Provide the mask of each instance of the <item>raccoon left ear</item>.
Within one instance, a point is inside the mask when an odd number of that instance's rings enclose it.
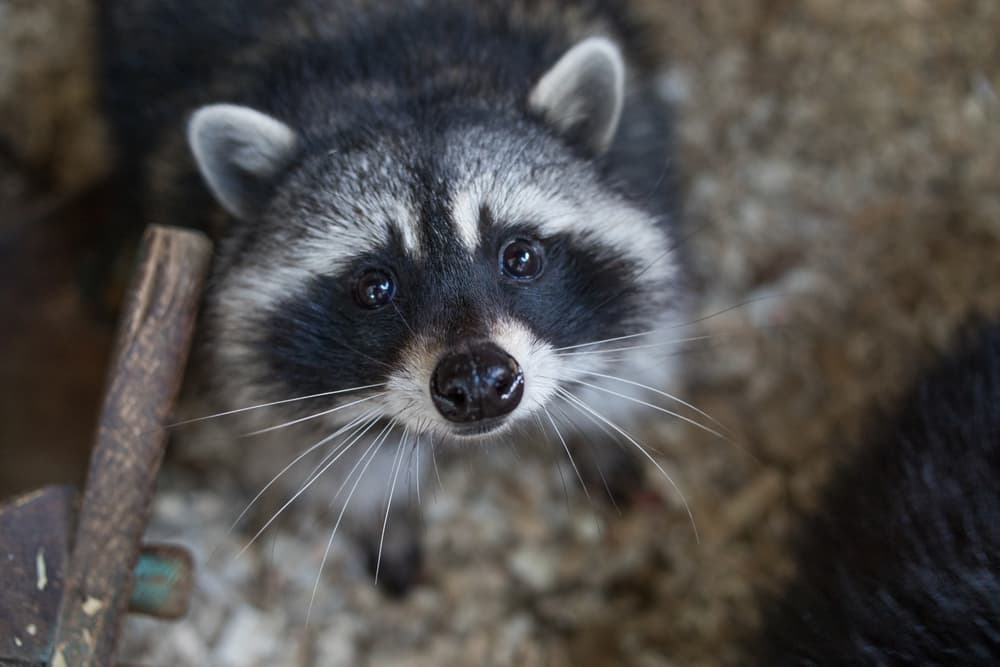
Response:
[[[216,199],[228,212],[240,219],[252,217],[263,204],[274,180],[291,162],[298,152],[296,135],[290,127],[270,116],[246,107],[228,104],[215,104],[200,108],[192,115],[187,128],[187,138],[199,170]]]
[[[540,114],[562,134],[581,141],[598,154],[605,152],[612,142],[620,120],[625,94],[625,68],[624,59],[617,45],[609,39],[602,37],[591,37],[583,40],[566,52],[558,62],[542,76],[531,92],[529,98],[529,108]]]

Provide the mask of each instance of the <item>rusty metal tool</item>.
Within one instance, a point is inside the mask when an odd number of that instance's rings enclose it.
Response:
[[[185,550],[167,546],[140,546],[167,438],[164,426],[179,391],[212,247],[203,234],[155,225],[147,230],[120,323],[85,488],[77,510],[76,492],[66,487],[50,487],[0,506],[0,666],[111,667],[123,615],[128,611],[172,618],[185,613],[194,568]]]

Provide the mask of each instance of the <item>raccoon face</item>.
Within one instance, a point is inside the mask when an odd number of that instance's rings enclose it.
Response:
[[[575,46],[536,84],[524,111],[443,111],[432,131],[417,122],[355,129],[317,149],[280,121],[241,106],[215,105],[196,112],[189,126],[189,140],[203,176],[220,203],[238,220],[222,243],[205,311],[204,334],[218,393],[237,406],[318,394],[329,395],[330,407],[320,415],[333,424],[361,414],[378,414],[417,431],[449,439],[482,438],[544,413],[573,382],[595,382],[594,373],[608,370],[610,356],[587,354],[589,344],[662,328],[676,310],[676,274],[665,224],[616,191],[601,172],[599,157],[614,137],[624,97],[624,71],[618,49],[606,40],[594,38]],[[614,366],[633,365],[630,377],[658,383],[667,369],[640,350],[614,356]]]

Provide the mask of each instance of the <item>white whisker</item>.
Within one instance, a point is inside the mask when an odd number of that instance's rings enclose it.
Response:
[[[394,458],[392,478],[388,493],[385,512],[376,560],[376,565],[374,579],[377,584],[379,578],[381,559],[383,546],[388,523],[389,515],[391,511],[394,492],[402,462],[405,445],[409,432],[408,426],[404,430]]]
[[[552,426],[558,438],[561,443],[584,493],[587,497],[588,501],[592,503],[592,499],[578,467],[566,442],[549,410],[542,405],[542,409]]]
[[[355,472],[362,464],[365,457],[381,438],[382,442],[387,439],[392,429],[398,421],[393,419],[374,437],[372,441],[347,473],[334,493],[329,502],[329,507],[332,509],[343,490],[349,482]]]
[[[565,357],[600,355],[645,349],[651,349],[677,345],[681,343],[705,340],[718,337],[713,335],[702,335],[704,336],[689,337],[648,344],[604,349],[557,353],[556,356]]]
[[[612,493],[608,482],[594,449],[593,443],[588,434],[571,420],[564,409],[559,405],[553,403],[552,408],[558,411],[560,415],[582,438],[593,461],[609,500],[619,516],[622,516],[622,512]],[[597,423],[597,425],[614,441],[616,445],[621,446],[617,438],[605,425]],[[571,405],[564,397],[558,396],[566,405]]]
[[[727,442],[732,443],[732,440],[723,434],[688,417],[654,404],[590,383],[580,380],[571,380],[572,383],[576,384],[609,394],[661,412],[674,417],[703,430]]]
[[[328,469],[334,465],[339,458],[345,454],[370,427],[370,426],[357,436],[335,456],[317,473],[304,484],[299,491],[294,494],[258,531],[236,556],[237,559],[244,554],[277,518],[286,509],[320,478]],[[372,424],[377,423],[373,421]]]
[[[414,449],[416,457],[416,495],[418,503],[418,507],[422,505],[421,496],[421,490],[420,486],[421,480],[420,453],[420,438],[422,434],[422,428],[418,424],[417,434],[414,440]]]
[[[287,465],[271,479],[247,505],[231,525],[227,534],[231,534],[235,528],[249,511],[260,499],[273,484],[300,461],[318,448],[329,442],[343,433],[349,430],[371,416],[373,412],[370,412],[357,418],[316,443],[305,450]]]
[[[167,425],[166,428],[172,428],[218,418],[260,409],[318,398],[375,388],[386,386],[386,382],[344,389],[319,393],[299,397],[270,402],[222,412],[210,415],[184,420]]]
[[[326,470],[325,466],[333,457],[338,456],[343,451],[352,446],[364,437],[366,433],[374,427],[383,416],[381,412],[372,411],[368,414],[374,415],[363,426],[357,429],[346,438],[345,442],[338,445],[325,455],[307,476],[307,480],[311,481],[314,476],[321,475]]]
[[[632,334],[583,343],[557,348],[552,351],[556,353],[596,345],[632,339],[657,333],[668,329],[661,330],[649,330]]]
[[[700,537],[692,511],[681,489],[655,458],[629,434],[585,403],[582,399],[567,390],[560,388],[557,391],[586,414],[590,414],[594,418],[602,421],[625,438],[641,452],[657,469],[679,496],[691,523],[695,536],[696,542],[700,543]]]
[[[755,303],[759,301],[786,296],[786,295],[778,293],[759,296],[749,299],[710,314],[699,318],[660,329],[650,330],[622,336],[557,348],[553,352],[559,352],[612,342],[631,339],[686,327],[692,326],[741,307]]]
[[[567,483],[561,466],[556,465],[556,469],[559,475],[560,480],[568,512],[570,508],[570,501]],[[556,451],[554,446],[543,424],[539,415],[535,412],[534,416],[538,427],[544,438],[549,444],[553,446],[553,450]]]
[[[433,467],[440,491],[443,493],[444,491],[442,480],[436,456],[436,449],[434,445],[433,439],[431,439],[428,444],[431,454]]]
[[[239,437],[251,437],[275,431],[301,423],[328,415],[339,411],[386,395],[389,392],[382,392],[317,413],[311,415],[286,422],[278,425],[246,433]]]
[[[313,587],[307,612],[305,623],[308,626],[322,574],[339,527],[354,493],[368,468],[377,455],[396,422],[394,419],[386,427],[375,439],[366,451],[358,458],[358,463],[364,460],[369,451],[374,448],[357,477],[340,512],[332,530],[322,558],[320,567]],[[347,479],[351,478],[349,474]]]
[[[707,413],[693,405],[671,394],[655,388],[654,387],[616,376],[590,371],[579,371],[584,374],[603,378],[616,381],[652,392],[675,402],[691,410],[708,419],[713,423],[731,435],[733,431],[716,419]]]

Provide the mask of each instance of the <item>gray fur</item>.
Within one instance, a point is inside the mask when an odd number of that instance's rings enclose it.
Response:
[[[617,46],[607,38],[591,37],[575,45],[545,74],[532,90],[529,100],[531,108],[549,120],[560,132],[577,137],[598,154],[606,151],[614,138],[619,123],[624,100],[625,70],[623,59]]]
[[[666,344],[655,352],[624,352],[612,357],[559,355],[557,349],[645,331],[663,331],[679,319],[684,299],[679,265],[672,247],[672,196],[665,113],[646,75],[629,56],[627,22],[598,2],[567,0],[395,3],[312,0],[201,3],[193,0],[115,0],[105,9],[106,76],[125,190],[140,192],[141,218],[205,227],[217,236],[217,257],[199,328],[199,341],[187,393],[190,417],[372,384],[366,389],[238,413],[222,432],[230,435],[299,420],[293,427],[272,430],[228,457],[259,488],[301,452],[370,410],[382,420],[310,487],[325,505],[352,476],[362,452],[372,445],[368,476],[358,489],[344,523],[370,545],[380,521],[371,514],[390,487],[385,478],[404,432],[421,456],[405,456],[407,470],[426,469],[430,447],[462,439],[435,409],[429,393],[431,372],[443,354],[473,340],[489,340],[517,359],[524,370],[525,388],[520,404],[491,436],[502,439],[556,405],[573,413],[557,393],[568,388],[618,423],[635,418],[635,405],[574,383],[608,369],[643,384],[662,386],[673,376]],[[497,255],[509,238],[537,239],[549,267],[537,284],[513,284],[499,270]],[[395,302],[379,311],[363,311],[351,298],[356,276],[372,266],[392,273],[399,288]],[[409,500],[405,491],[395,494],[389,523],[399,526]],[[384,446],[373,445],[372,435],[391,425]],[[615,391],[631,396],[640,390],[616,384]],[[578,426],[601,431],[581,415]],[[192,439],[187,449],[204,448],[204,441]],[[662,335],[632,342],[663,343]]]
[[[223,104],[205,106],[195,112],[188,125],[188,141],[199,170],[218,201],[230,213],[237,218],[246,219],[257,213],[261,197],[268,192],[274,180],[293,160],[297,151],[297,142],[294,132],[283,123],[264,114],[245,107]]]

